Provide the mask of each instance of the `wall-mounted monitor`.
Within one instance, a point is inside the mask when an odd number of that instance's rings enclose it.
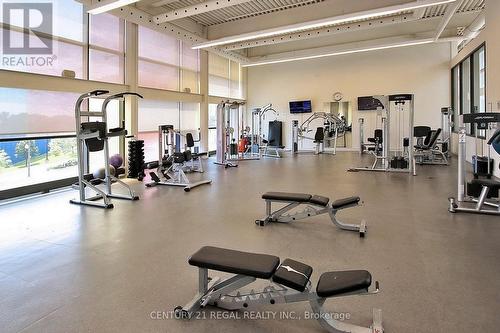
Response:
[[[308,100],[304,101],[293,101],[289,102],[290,113],[292,114],[305,113],[311,113],[312,111],[312,105],[311,100]]]
[[[384,109],[385,107],[383,103],[383,96],[367,96],[363,97],[358,97],[358,110],[361,111],[375,111],[380,109]]]

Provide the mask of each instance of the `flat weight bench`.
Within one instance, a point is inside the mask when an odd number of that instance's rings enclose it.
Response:
[[[207,246],[202,248],[189,258],[188,263],[199,268],[199,276],[198,293],[190,302],[183,307],[179,306],[175,308],[175,318],[180,319],[189,319],[198,311],[208,305],[228,310],[235,310],[253,308],[262,305],[273,305],[281,303],[291,303],[309,301],[314,316],[328,332],[343,333],[383,333],[381,310],[373,309],[373,325],[369,328],[358,326],[334,319],[332,315],[323,309],[324,302],[330,298],[360,295],[375,294],[379,292],[379,283],[375,281],[375,290],[369,291],[372,281],[371,274],[366,270],[338,271],[329,272],[321,274],[315,290],[310,280],[313,270],[310,266],[291,259],[287,259],[280,263],[280,258],[272,255],[258,254]],[[258,279],[269,279],[271,284],[259,291],[244,292],[240,289],[252,283]],[[223,280],[217,277],[209,277],[208,270],[215,270],[235,275]]]
[[[356,196],[340,199],[333,202],[329,205],[330,199],[323,196],[300,193],[268,192],[262,195],[266,203],[266,218],[262,220],[257,220],[254,222],[262,227],[271,222],[289,223],[309,217],[328,213],[333,224],[343,230],[358,231],[361,237],[364,237],[366,232],[366,224],[364,220],[359,224],[349,224],[339,221],[336,216],[339,211],[348,208],[358,206],[360,201],[360,197]],[[272,202],[286,204],[287,205],[275,211],[272,211]],[[306,209],[289,214],[285,214],[303,204],[306,205]]]

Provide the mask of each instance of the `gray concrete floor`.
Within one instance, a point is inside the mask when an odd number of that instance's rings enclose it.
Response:
[[[160,187],[145,190],[140,182],[130,182],[141,195],[139,202],[115,201],[116,209],[108,211],[71,205],[67,201],[77,193],[67,191],[0,207],[0,332],[323,332],[315,320],[194,320],[186,322],[171,319],[153,320],[149,315],[154,311],[170,311],[177,305],[186,303],[194,294],[197,287],[197,270],[186,263],[188,256],[205,244],[278,255],[283,259],[289,257],[302,261],[314,267],[313,280],[315,284],[321,272],[346,269],[368,269],[381,284],[382,292],[377,296],[345,298],[327,302],[327,310],[351,313],[352,322],[369,325],[373,307],[382,308],[386,332],[497,332],[500,323],[500,218],[475,215],[453,215],[447,211],[447,198],[454,193],[456,186],[456,167],[419,167],[417,177],[400,174],[366,173],[346,173],[347,168],[360,163],[357,153],[340,153],[336,156],[305,156],[242,162],[239,168],[225,170],[210,164],[205,175],[213,179],[213,184],[185,193],[180,188]],[[260,229],[253,221],[263,215],[264,205],[259,194],[269,190],[307,192],[325,195],[335,198],[359,194],[365,202],[364,206],[341,213],[347,220],[366,219],[368,226],[366,238],[361,240],[356,233],[336,229],[325,215],[290,225],[271,225]],[[264,307],[271,311],[293,311],[300,316],[310,309],[307,303]]]

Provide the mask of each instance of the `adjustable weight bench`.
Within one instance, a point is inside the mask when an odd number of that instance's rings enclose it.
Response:
[[[274,222],[289,223],[309,217],[328,213],[333,224],[343,230],[358,231],[361,237],[364,237],[366,232],[366,224],[364,220],[359,224],[349,224],[341,222],[336,218],[336,214],[341,210],[352,207],[358,206],[360,201],[360,197],[356,196],[339,199],[333,202],[329,206],[330,198],[322,196],[300,193],[268,192],[262,195],[266,203],[266,218],[262,220],[256,220],[255,223],[264,227],[267,223]],[[307,206],[304,210],[289,214],[284,214],[295,208],[303,204]],[[286,204],[287,205],[275,211],[272,211],[272,202]]]
[[[369,288],[372,284],[372,276],[368,271],[362,270],[325,272],[321,275],[315,289],[310,280],[313,271],[312,267],[288,258],[280,263],[280,258],[272,255],[258,254],[207,246],[202,248],[189,258],[189,264],[199,268],[199,276],[198,293],[185,307],[177,306],[174,311],[176,319],[189,319],[201,309],[208,305],[228,310],[252,309],[261,305],[270,305],[308,301],[314,314],[313,318],[318,320],[321,326],[329,332],[342,333],[383,333],[381,310],[373,309],[373,325],[369,328],[358,326],[334,319],[334,315],[325,311],[323,307],[326,300],[330,298],[361,295],[375,294],[379,292],[379,283],[375,281],[375,289],[370,291]],[[257,279],[268,279],[271,283],[260,291],[241,292],[241,288],[253,283]],[[215,270],[235,275],[223,280],[217,277],[209,277],[208,270]]]

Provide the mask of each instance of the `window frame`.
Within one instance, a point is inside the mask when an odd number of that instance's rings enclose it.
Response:
[[[469,75],[470,97],[470,113],[479,113],[475,111],[481,107],[475,105],[475,93],[474,80],[476,76],[481,74],[475,72],[475,68],[474,55],[484,49],[484,75],[485,79],[484,94],[484,109],[486,113],[487,99],[487,57],[486,42],[483,43],[470,52],[465,56],[456,65],[451,68],[451,104],[455,115],[459,116],[463,115],[464,107],[463,101],[464,85],[463,64],[467,61],[469,61]],[[459,112],[455,113],[456,106],[454,98],[456,86],[454,72],[457,67],[458,69],[459,89],[458,100]],[[466,135],[470,137],[476,137],[475,126],[471,126],[470,131],[467,131]],[[459,129],[457,125],[459,120],[455,118],[454,123],[453,133],[458,133]],[[477,137],[481,139],[485,139],[485,135],[478,135]]]

